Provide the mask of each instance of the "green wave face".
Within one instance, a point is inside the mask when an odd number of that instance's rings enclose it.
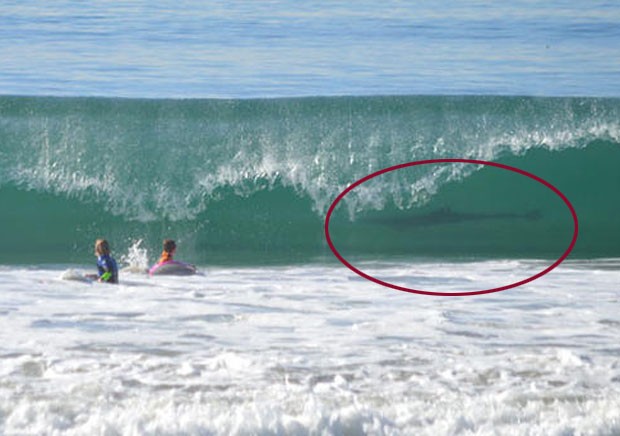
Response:
[[[620,255],[620,234],[617,230],[620,148],[620,100],[612,98],[426,97],[355,97],[255,100],[141,100],[86,98],[0,97],[0,226],[7,249],[0,251],[0,263],[83,262],[91,257],[94,238],[107,237],[116,252],[123,252],[137,239],[143,239],[148,250],[155,255],[164,236],[179,240],[179,256],[196,263],[284,263],[332,258],[322,230],[326,211],[338,194],[354,181],[382,168],[422,159],[463,158],[497,161],[526,170],[550,182],[566,195],[579,215],[580,233],[573,257],[611,257]],[[496,168],[467,165],[429,165],[388,173],[358,187],[337,206],[330,228],[336,246],[346,257],[375,258],[394,256],[446,258],[463,257],[511,257],[556,258],[568,247],[574,226],[567,207],[549,188],[523,176]]]

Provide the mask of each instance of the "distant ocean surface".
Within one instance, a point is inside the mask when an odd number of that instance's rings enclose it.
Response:
[[[620,435],[620,201],[620,5],[612,2],[410,2],[392,1],[22,2],[0,3],[0,311],[0,433],[4,434],[433,435]],[[390,290],[361,278],[339,263],[325,242],[324,214],[341,191],[366,175],[397,164],[440,157],[494,161],[528,171],[557,187],[576,209],[579,237],[567,261],[541,279],[507,291],[476,297],[428,297]],[[545,269],[567,249],[576,225],[566,204],[548,188],[522,175],[486,166],[441,163],[387,173],[363,184],[337,205],[329,230],[340,253],[372,276],[404,287],[451,294],[493,288],[520,281]],[[157,259],[164,237],[178,241],[178,259],[196,264],[201,274],[190,277],[148,277],[143,271]],[[98,237],[106,237],[121,268],[119,287],[79,281],[94,269],[93,243]]]
[[[520,0],[508,2],[474,1],[306,1],[172,1],[74,2],[67,1],[43,2],[8,0],[0,4],[0,94],[172,98],[236,98],[335,95],[485,94],[557,96],[620,96],[620,28],[620,5],[611,1],[542,1]]]

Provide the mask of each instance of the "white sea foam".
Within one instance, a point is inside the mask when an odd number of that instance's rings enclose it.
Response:
[[[459,158],[494,160],[511,155],[522,155],[531,149],[562,150],[592,146],[601,141],[618,142],[620,130],[615,107],[593,100],[523,99],[497,98],[497,107],[488,103],[479,105],[473,97],[469,106],[454,99],[436,97],[438,108],[423,112],[424,102],[411,97],[404,115],[398,112],[398,100],[394,96],[392,112],[378,113],[384,103],[379,99],[367,103],[375,112],[359,113],[353,119],[346,113],[356,101],[327,100],[324,105],[315,107],[311,100],[299,103],[283,101],[270,108],[254,101],[246,104],[260,116],[246,119],[241,111],[233,121],[226,118],[187,118],[170,109],[165,102],[152,102],[153,109],[158,103],[168,131],[145,149],[143,158],[135,160],[135,152],[127,143],[141,142],[150,132],[148,117],[143,120],[144,131],[137,135],[131,124],[108,114],[108,121],[90,115],[35,113],[20,123],[11,123],[7,138],[25,138],[6,143],[7,151],[0,164],[0,185],[9,184],[66,197],[99,202],[112,214],[145,222],[164,218],[172,221],[193,220],[217,200],[223,191],[231,191],[240,196],[248,196],[261,190],[282,186],[310,199],[316,214],[324,215],[334,198],[348,186],[371,173],[393,165],[424,159]],[[390,201],[403,209],[425,202],[449,182],[465,178],[475,171],[475,165],[429,165],[379,178],[364,184],[344,199],[351,216],[361,211],[380,210]],[[102,146],[110,150],[110,161],[105,166],[95,158]],[[266,109],[273,111],[275,106],[286,113],[284,120],[272,113],[261,113]],[[222,110],[224,103],[205,103],[205,110]],[[196,143],[196,137],[210,137],[208,144]],[[128,117],[137,115],[127,102]],[[335,104],[341,104],[340,112],[332,113]],[[224,132],[218,123],[230,124]],[[296,105],[308,108],[301,112]],[[502,107],[498,113],[489,112]]]
[[[473,297],[427,297],[388,290],[361,279],[340,266],[305,266],[270,268],[205,268],[205,276],[175,278],[122,273],[120,286],[60,280],[58,269],[0,268],[0,432],[7,434],[380,434],[617,434],[620,430],[620,375],[618,339],[619,261],[612,260],[568,263],[527,286],[495,294]],[[522,270],[524,275],[541,267],[536,261],[481,262],[477,263],[374,264],[363,265],[377,275],[420,283],[441,291],[503,284],[511,271]],[[87,272],[73,267],[75,275]]]
[[[130,245],[126,254],[121,255],[120,261],[123,266],[123,271],[130,273],[143,273],[147,272],[149,267],[148,250],[142,246],[143,239],[136,240]]]

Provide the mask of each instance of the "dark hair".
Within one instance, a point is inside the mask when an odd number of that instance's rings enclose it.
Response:
[[[165,239],[163,242],[163,251],[170,253],[173,251],[176,247],[175,241],[171,239]]]

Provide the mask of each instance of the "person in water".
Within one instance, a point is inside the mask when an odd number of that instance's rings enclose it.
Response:
[[[176,251],[176,244],[174,240],[168,239],[163,240],[163,250],[157,263],[150,268],[149,274],[179,275],[191,275],[196,273],[196,267],[193,265],[173,260],[173,257]]]
[[[110,248],[108,241],[104,239],[97,239],[95,245],[95,254],[97,257],[97,269],[98,267],[97,281],[103,283],[118,284],[118,268],[115,260],[111,257]]]
[[[173,256],[176,250],[176,244],[174,240],[170,239],[165,239],[163,242],[163,250],[159,260],[156,264],[161,264],[167,262],[173,261]]]

